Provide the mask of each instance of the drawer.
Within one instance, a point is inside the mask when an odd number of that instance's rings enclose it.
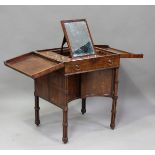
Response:
[[[111,68],[119,67],[120,58],[119,55],[115,54],[117,55],[111,55],[100,57],[95,57],[87,59],[83,59],[74,61],[66,62],[65,65],[65,73],[66,75],[75,74],[86,72],[102,69],[106,69]]]

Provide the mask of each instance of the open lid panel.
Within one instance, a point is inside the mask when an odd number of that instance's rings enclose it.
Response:
[[[64,67],[64,64],[60,62],[49,58],[39,54],[35,52],[31,52],[14,58],[4,62],[6,66],[7,66],[13,69],[30,77],[34,79],[49,73],[53,71],[57,70]]]
[[[143,58],[143,54],[137,54],[125,51],[113,48],[112,48],[107,45],[95,45],[95,49],[101,52],[103,51],[106,52],[104,51],[111,53],[119,54],[120,56],[120,58]]]
[[[72,57],[76,57],[90,55],[95,54],[95,51],[92,38],[90,32],[87,22],[85,19],[78,19],[76,20],[65,20],[61,21],[62,28],[64,32],[64,36],[70,50],[70,53]]]

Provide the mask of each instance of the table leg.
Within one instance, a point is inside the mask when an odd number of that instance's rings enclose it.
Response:
[[[40,123],[39,114],[39,108],[40,110],[39,103],[39,97],[37,96],[35,96],[35,108],[34,106],[35,112],[35,123],[38,127]]]
[[[111,129],[114,129],[115,127],[115,123],[116,113],[116,109],[118,94],[117,96],[118,92],[118,73],[119,69],[117,68],[115,69],[114,70],[114,83],[112,97],[112,101],[113,99],[112,103],[111,118],[111,124],[110,125]]]
[[[82,98],[82,105],[81,112],[82,114],[86,113],[86,98]]]
[[[62,141],[66,144],[68,141],[68,107],[67,107],[63,109],[63,136]]]
[[[112,112],[111,117],[111,124],[110,125],[111,129],[114,129],[115,128],[115,124],[116,112],[117,98],[117,96],[114,96],[113,99],[112,105],[112,109],[111,114]]]

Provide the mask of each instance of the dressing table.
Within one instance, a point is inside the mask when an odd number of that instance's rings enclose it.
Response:
[[[61,21],[62,28],[64,33],[64,37],[61,48],[57,48],[33,51],[17,57],[4,61],[5,65],[34,79],[35,112],[35,123],[38,127],[40,123],[39,112],[39,97],[58,107],[62,109],[63,115],[63,136],[62,141],[67,144],[68,140],[68,134],[67,130],[68,124],[68,106],[71,101],[77,99],[82,99],[81,111],[82,115],[86,113],[86,98],[92,96],[101,96],[108,97],[112,98],[112,102],[111,119],[110,125],[111,129],[115,128],[116,107],[118,95],[118,76],[120,64],[120,60],[123,58],[143,58],[143,54],[136,54],[128,52],[113,48],[107,45],[94,45],[87,22],[84,18],[79,20],[71,20]],[[67,43],[67,47],[64,47],[65,43]]]

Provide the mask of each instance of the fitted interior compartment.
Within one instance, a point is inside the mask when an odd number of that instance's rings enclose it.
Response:
[[[95,47],[95,52],[96,52],[95,54],[80,56],[73,58],[71,58],[70,52],[68,47],[64,47],[62,52],[61,48],[49,49],[43,50],[39,50],[36,52],[40,53],[40,54],[53,59],[63,62],[67,62],[81,59],[85,59],[89,58],[98,57],[110,55],[114,55],[117,54],[109,51],[104,50],[103,48]]]
[[[48,55],[52,58],[53,58],[53,54],[51,53],[56,53],[58,54],[57,58],[59,57],[59,61],[60,60],[62,59],[65,63],[67,61],[76,60],[81,58],[86,59],[84,58],[89,58],[95,56],[102,56],[118,54],[120,55],[120,58],[143,58],[143,54],[134,54],[134,53],[121,50],[113,48],[107,45],[94,45],[95,50],[96,54],[94,56],[94,54],[86,56],[84,56],[80,57],[80,56],[75,58],[71,58],[70,52],[68,47],[64,47],[62,52],[61,48],[50,49],[44,50],[40,50],[37,52],[44,54],[44,55]],[[71,59],[66,59],[69,58]]]
[[[120,55],[120,58],[143,58],[143,54],[136,54],[129,52],[117,49],[109,47],[108,45],[95,45],[96,48],[94,49],[100,49],[106,52],[108,52],[118,54]]]

